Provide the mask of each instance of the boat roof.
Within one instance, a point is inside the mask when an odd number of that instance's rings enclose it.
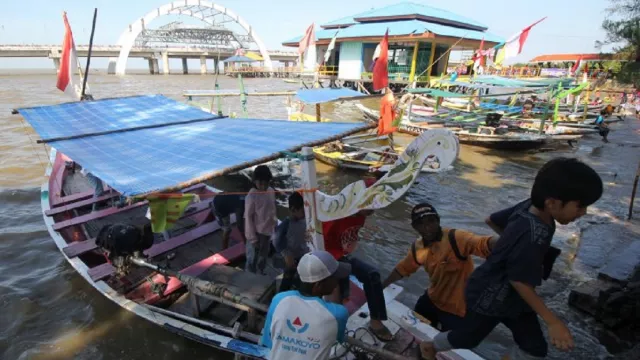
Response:
[[[474,77],[472,81],[475,83],[507,87],[544,87],[555,86],[559,83],[562,83],[564,85],[568,85],[575,80],[571,78],[553,78],[547,79],[527,80],[513,79],[504,77],[496,76],[492,76],[478,76]]]
[[[369,95],[347,88],[315,88],[313,89],[301,89],[297,91],[296,95],[300,101],[309,104],[318,104],[337,101],[352,100],[357,100],[367,98],[378,97],[383,96],[379,94]]]
[[[299,150],[302,146],[315,146],[372,127],[361,123],[341,123],[295,122],[285,120],[243,119],[222,118],[160,95],[147,95],[17,109],[19,113],[31,124],[41,138],[125,196],[137,195],[160,191],[171,191],[280,157],[282,152]]]
[[[445,97],[460,98],[464,98],[473,97],[473,95],[464,94],[460,93],[456,93],[443,90],[428,88],[413,88],[405,90],[409,93],[420,94],[425,94],[430,95],[434,97]]]

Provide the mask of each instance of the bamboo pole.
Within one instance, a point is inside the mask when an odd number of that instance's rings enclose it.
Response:
[[[130,128],[104,131],[82,134],[67,136],[60,137],[48,139],[41,139],[37,140],[37,143],[51,143],[57,141],[69,140],[88,137],[133,131],[153,128],[164,127],[174,125],[179,125],[215,120],[225,118],[227,116],[215,116],[213,117],[209,117],[198,119],[189,120],[158,124],[149,125]]]
[[[640,178],[640,163],[639,163],[632,189],[632,192],[629,207],[628,220],[631,220],[632,216],[633,208],[634,203],[637,189],[639,180]]]
[[[284,152],[296,152],[305,147],[312,147],[321,145],[330,142],[338,140],[347,136],[351,135],[377,127],[377,124],[367,124],[362,126],[337,135],[303,144],[297,145],[279,152],[274,153],[260,158],[223,169],[214,171],[182,183],[162,189],[137,195],[134,197],[141,200],[152,194],[171,192],[175,192],[181,189],[195,185],[217,177],[226,175],[232,173],[257,165],[261,164],[280,158]]]
[[[183,93],[183,97],[190,97],[194,98],[201,97],[225,97],[240,96],[240,93],[217,93],[214,92],[210,93],[201,93],[195,94]],[[297,93],[294,91],[281,91],[277,92],[256,92],[252,93],[248,92],[244,94],[247,96],[285,96],[294,95]]]

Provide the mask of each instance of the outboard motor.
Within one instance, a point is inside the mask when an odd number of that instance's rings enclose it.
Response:
[[[498,113],[491,113],[487,114],[485,122],[486,126],[493,127],[499,127],[500,125],[500,121],[503,115]]]
[[[117,223],[116,224],[106,225],[100,230],[96,238],[96,245],[105,251],[109,260],[116,269],[117,273],[121,275],[128,273],[128,265],[127,256],[143,257],[142,252],[152,246],[154,241],[154,236],[150,224],[146,224],[142,229],[132,225]]]

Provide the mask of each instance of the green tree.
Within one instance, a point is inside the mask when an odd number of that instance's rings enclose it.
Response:
[[[613,49],[619,59],[627,61],[620,70],[617,79],[620,83],[632,84],[638,88],[640,85],[640,0],[609,0],[611,6],[606,9],[607,14],[602,24],[602,28],[606,31],[606,38],[602,41],[596,42],[596,47],[600,48],[604,45],[614,44]]]

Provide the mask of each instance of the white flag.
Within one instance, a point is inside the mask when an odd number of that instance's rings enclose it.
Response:
[[[326,66],[326,64],[329,60],[333,49],[334,49],[337,36],[339,31],[336,31],[335,35],[334,36],[329,44],[327,49],[325,53],[324,59],[324,63]]]

